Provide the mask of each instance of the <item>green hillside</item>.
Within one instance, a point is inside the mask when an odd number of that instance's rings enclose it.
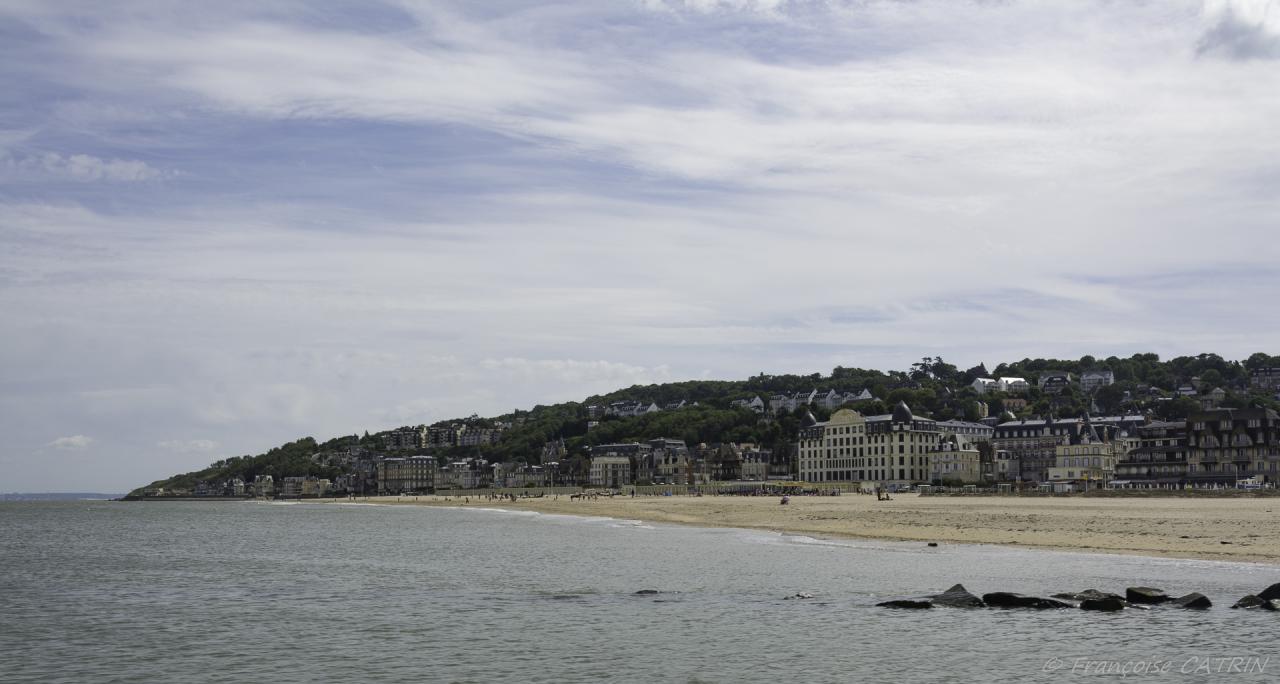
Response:
[[[1030,359],[962,371],[939,358],[925,358],[904,372],[837,367],[829,375],[758,375],[741,381],[703,380],[635,386],[587,398],[582,402],[567,402],[489,418],[474,416],[441,423],[460,422],[479,427],[509,424],[496,445],[394,452],[398,455],[429,453],[442,461],[480,456],[492,461],[538,464],[544,444],[563,438],[571,458],[585,459],[585,447],[599,444],[672,437],[690,443],[751,442],[779,453],[788,453],[806,409],[770,416],[731,406],[732,401],[760,396],[766,403],[771,395],[834,389],[842,393],[868,390],[877,399],[851,405],[864,414],[886,413],[897,401],[905,401],[916,413],[940,419],[978,420],[982,401],[992,416],[1004,412],[1006,396],[998,393],[978,394],[969,385],[977,377],[1024,377],[1033,383],[1045,371],[1064,371],[1075,375],[1088,370],[1112,370],[1116,382],[1087,395],[1076,384],[1051,397],[1034,386],[1024,397],[1028,406],[1018,409],[1019,417],[1034,415],[1078,416],[1091,411],[1109,415],[1124,412],[1149,412],[1161,419],[1180,419],[1201,407],[1194,398],[1175,396],[1178,388],[1194,383],[1203,389],[1222,388],[1226,394],[1222,407],[1260,405],[1280,409],[1275,395],[1249,387],[1250,371],[1280,365],[1280,358],[1259,352],[1242,361],[1230,361],[1211,353],[1162,361],[1154,354],[1136,354],[1128,358]],[[220,481],[237,476],[249,483],[258,475],[336,478],[345,471],[325,455],[354,448],[371,457],[387,453],[387,432],[340,437],[321,443],[308,436],[256,455],[227,458],[201,470],[153,482],[148,488],[191,489],[199,481]],[[637,401],[664,405],[687,401],[685,408],[630,417],[605,416],[588,431],[588,406],[605,406],[616,401]],[[820,420],[827,412],[812,408]]]

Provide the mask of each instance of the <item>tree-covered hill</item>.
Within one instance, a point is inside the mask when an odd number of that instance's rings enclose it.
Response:
[[[925,358],[904,371],[884,371],[837,367],[828,375],[758,375],[738,381],[700,380],[634,386],[578,401],[536,407],[490,418],[474,416],[436,423],[488,428],[504,426],[497,444],[427,450],[396,451],[396,455],[429,454],[443,461],[479,456],[495,462],[539,463],[544,445],[562,439],[571,458],[581,458],[592,445],[659,438],[676,438],[688,443],[751,442],[779,453],[788,453],[806,409],[823,419],[827,412],[817,407],[764,415],[732,406],[732,401],[760,396],[766,403],[772,395],[834,390],[842,394],[869,391],[876,399],[851,406],[867,415],[885,413],[899,401],[905,401],[916,413],[940,419],[979,419],[984,409],[992,416],[1011,410],[1021,417],[1040,415],[1077,416],[1091,411],[1106,414],[1144,412],[1163,419],[1181,419],[1202,407],[1197,397],[1179,395],[1179,388],[1205,393],[1221,388],[1223,407],[1265,406],[1280,409],[1274,393],[1250,387],[1251,371],[1280,366],[1280,357],[1257,352],[1243,361],[1229,361],[1213,353],[1163,360],[1150,353],[1121,358],[1027,359],[989,367],[980,365],[963,371],[937,357]],[[388,431],[360,436],[343,436],[321,443],[309,436],[257,455],[228,458],[197,472],[180,474],[148,486],[189,491],[198,481],[217,481],[238,477],[248,482],[258,475],[336,478],[350,462],[333,460],[332,453],[358,453],[367,458],[389,453]],[[1076,383],[1051,396],[1034,386],[1042,373],[1054,371],[1078,374],[1093,370],[1111,370],[1116,382],[1088,394]],[[685,407],[631,417],[605,416],[589,429],[588,406],[604,407],[623,400],[663,406],[685,402]],[[998,393],[978,394],[970,385],[978,377],[1024,377],[1034,385],[1016,398]]]

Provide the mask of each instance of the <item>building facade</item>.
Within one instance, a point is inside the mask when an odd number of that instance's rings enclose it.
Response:
[[[1078,430],[1081,422],[1077,419],[1053,420],[1013,420],[1011,414],[1006,414],[1003,421],[995,426],[992,443],[996,451],[1007,452],[1007,460],[1016,460],[1018,474],[1017,479],[1026,482],[1042,482],[1048,480],[1048,470],[1056,465],[1056,447],[1068,440],[1071,434]]]
[[[1117,444],[1108,437],[1108,428],[1099,429],[1087,424],[1069,436],[1066,441],[1055,447],[1055,466],[1048,468],[1047,481],[1053,486],[1055,491],[1086,491],[1103,488],[1114,478],[1117,458]]]
[[[863,480],[872,481],[891,487],[901,487],[930,482],[929,454],[937,449],[942,436],[934,420],[915,416],[904,402],[898,402],[892,414],[866,417],[867,446],[865,454],[857,457],[858,471],[865,474]]]
[[[831,415],[830,420],[823,422],[813,421],[811,413],[806,426],[802,427],[798,439],[798,478],[807,482],[851,482],[865,480],[866,466],[857,466],[864,458],[868,445],[866,430],[866,421],[861,414],[851,409],[840,409]]]
[[[934,451],[929,452],[930,482],[949,486],[960,485],[981,485],[986,479],[982,454],[976,443],[971,442],[965,437],[952,433],[944,435]]]
[[[1103,386],[1114,384],[1115,380],[1113,371],[1109,370],[1091,370],[1080,373],[1080,381],[1081,389],[1087,393],[1091,393]]]
[[[1197,413],[1188,417],[1188,479],[1194,484],[1204,486],[1235,486],[1238,481],[1252,478],[1263,483],[1280,482],[1280,417],[1270,409],[1254,408],[1250,409],[1220,409]]]
[[[610,455],[608,456],[595,456],[591,457],[589,481],[592,486],[616,489],[628,485],[632,484],[631,469],[631,459],[624,456]]]
[[[1138,446],[1123,456],[1117,463],[1114,485],[1135,488],[1180,488],[1188,482],[1187,422],[1183,421],[1157,421],[1137,428]]]
[[[423,456],[405,458],[387,458],[378,463],[378,492],[383,495],[398,495],[404,493],[425,493],[435,490],[436,463],[434,458]]]

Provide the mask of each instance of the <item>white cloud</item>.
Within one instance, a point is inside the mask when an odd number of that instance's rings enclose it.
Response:
[[[88,447],[94,440],[88,436],[80,435],[75,435],[56,438],[47,444],[49,446],[57,449],[70,450],[79,450]]]
[[[601,384],[624,385],[643,383],[663,382],[671,378],[670,368],[665,365],[649,367],[600,360],[586,361],[567,359],[532,359],[507,357],[498,359],[483,359],[479,365],[485,369],[497,372],[511,379],[526,381],[551,381],[579,385],[592,385],[597,386]]]
[[[105,159],[85,154],[65,155],[53,152],[21,157],[12,155],[0,150],[0,161],[9,173],[38,174],[75,181],[137,182],[158,179],[164,175],[161,171],[139,160]]]
[[[1239,357],[1280,343],[1280,329],[1247,294],[1277,291],[1280,77],[1273,60],[1222,58],[1271,39],[1276,12],[1243,5],[1088,2],[798,2],[697,0],[639,3],[465,3],[440,0],[292,17],[297,4],[218,3],[172,12],[150,3],[8,4],[28,44],[0,67],[25,104],[0,135],[0,172],[22,191],[0,193],[0,313],[6,324],[0,367],[12,392],[0,395],[0,427],[32,454],[68,424],[96,436],[94,461],[122,488],[207,461],[208,451],[253,454],[308,433],[319,438],[573,399],[649,381],[827,370],[834,365],[901,368],[928,352],[965,365],[1038,355],[1217,352]]]

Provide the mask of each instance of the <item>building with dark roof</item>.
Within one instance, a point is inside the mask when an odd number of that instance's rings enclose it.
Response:
[[[1253,408],[1249,409],[1218,409],[1194,414],[1188,417],[1188,478],[1194,485],[1233,486],[1241,479],[1256,478],[1259,482],[1270,483],[1280,481],[1280,416],[1270,409]]]
[[[1048,469],[1056,465],[1056,447],[1064,443],[1079,430],[1082,421],[1076,418],[1057,420],[1050,418],[1042,419],[1004,421],[995,426],[992,441],[993,448],[999,452],[1006,452],[1004,460],[1017,462],[1017,480],[1025,482],[1040,482],[1048,480]]]
[[[1155,421],[1137,428],[1139,442],[1137,448],[1130,451],[1117,463],[1114,485],[1129,488],[1163,488],[1174,489],[1183,487],[1188,481],[1187,423],[1183,421]]]

